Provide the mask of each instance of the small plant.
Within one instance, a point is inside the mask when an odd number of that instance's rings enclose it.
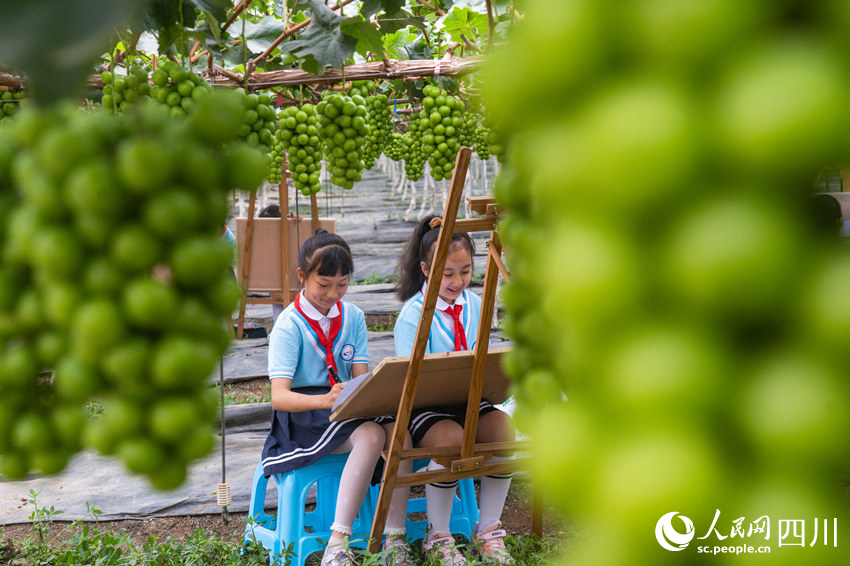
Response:
[[[45,537],[49,532],[54,516],[64,513],[64,511],[56,510],[53,505],[49,509],[44,507],[40,508],[37,499],[39,492],[30,489],[29,493],[30,497],[26,502],[34,506],[34,511],[30,514],[29,519],[33,524],[38,537],[40,546],[44,546]]]
[[[375,270],[371,270],[369,274],[361,281],[357,282],[356,285],[363,285],[386,284],[395,282],[395,277],[392,275],[384,275],[376,273]]]

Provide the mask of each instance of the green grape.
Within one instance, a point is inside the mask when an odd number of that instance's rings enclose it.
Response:
[[[275,136],[285,150],[289,169],[295,188],[306,196],[317,193],[321,187],[319,179],[321,169],[322,147],[321,131],[319,127],[319,118],[313,105],[305,104],[301,106],[288,107],[280,113],[279,128]]]
[[[19,109],[24,99],[26,98],[26,91],[20,91],[16,92],[9,90],[0,91],[0,124],[4,123],[4,121],[10,120]]]
[[[315,107],[319,120],[319,127],[324,143],[324,155],[332,183],[346,189],[351,189],[356,181],[360,180],[364,166],[363,156],[363,148],[368,130],[366,121],[367,111],[365,98],[358,94],[350,96],[325,90],[322,101]]]
[[[275,131],[270,148],[270,156],[271,160],[270,164],[269,173],[267,179],[270,184],[279,184],[282,178],[282,164],[284,156],[284,147]]]
[[[487,160],[491,156],[490,139],[490,130],[482,124],[479,124],[475,129],[472,138],[476,152],[480,159]]]
[[[421,140],[418,134],[418,125],[412,120],[409,132],[401,136],[401,142],[403,145],[403,154],[405,173],[408,179],[412,181],[416,181],[420,179],[424,173],[424,166],[426,159],[422,147]]]
[[[846,563],[846,552],[811,535],[814,517],[848,521],[846,506],[834,490],[844,479],[847,459],[850,387],[847,383],[850,261],[835,227],[827,234],[816,230],[807,204],[818,169],[850,160],[846,137],[850,114],[840,95],[850,86],[850,44],[840,40],[850,11],[840,2],[817,1],[801,4],[719,0],[691,3],[662,0],[635,1],[620,11],[591,0],[558,3],[530,0],[503,48],[495,49],[482,74],[486,113],[473,136],[480,157],[495,154],[504,165],[493,197],[509,211],[498,229],[510,257],[511,277],[502,297],[511,316],[505,330],[516,343],[504,366],[516,381],[516,426],[546,448],[535,454],[532,467],[556,507],[585,526],[587,538],[570,553],[569,564],[698,564],[702,545],[727,545],[734,519],[806,517],[808,560],[830,566]],[[699,539],[670,549],[653,529],[671,511],[690,518]],[[799,560],[761,537],[741,542],[771,547],[771,563],[790,566]],[[439,106],[432,88],[425,92],[428,112]],[[430,128],[430,115],[417,117],[424,129]]]
[[[384,147],[384,154],[393,161],[398,161],[403,160],[406,152],[406,143],[402,133],[395,132],[391,132],[386,140]]]
[[[193,113],[198,103],[212,92],[212,87],[199,75],[189,72],[178,63],[165,59],[159,59],[157,70],[150,74],[149,80],[154,85],[149,87],[149,98],[167,109],[170,118],[180,118]]]
[[[0,451],[3,473],[16,478],[32,469],[55,474],[84,443],[104,453],[118,453],[130,470],[147,475],[155,486],[172,487],[182,479],[190,459],[200,457],[213,445],[195,429],[209,430],[212,416],[207,409],[206,378],[230,342],[223,319],[232,312],[237,294],[229,269],[233,260],[232,248],[220,237],[229,192],[236,187],[253,191],[269,168],[264,156],[237,138],[243,111],[242,102],[230,91],[203,96],[187,120],[171,120],[171,111],[158,103],[140,105],[130,113],[27,108],[0,130],[0,376],[5,401],[0,408]],[[190,400],[195,416],[185,434],[199,445],[184,449],[182,439],[164,438],[148,425],[152,401]],[[152,78],[156,88],[175,82],[182,97],[199,86],[177,65],[163,65]],[[93,397],[105,399],[104,416],[88,424],[78,419],[83,404]],[[105,85],[126,90],[141,83],[141,73],[122,77],[104,75]],[[168,470],[147,460],[167,453]],[[184,317],[184,305],[193,305],[202,316]],[[54,194],[53,210],[45,204],[50,193]],[[51,380],[42,371],[53,371]]]
[[[115,112],[128,112],[136,105],[151,98],[151,89],[147,70],[140,66],[133,65],[125,70],[126,74],[119,75],[113,72],[105,71],[101,74],[101,79],[104,83],[103,94],[101,101],[102,106]]]
[[[436,180],[440,180],[450,178],[455,164],[457,153],[461,146],[460,138],[465,128],[466,122],[464,118],[464,104],[462,100],[433,85],[429,85],[424,88],[423,108],[411,121],[416,123],[421,142],[422,151],[427,158],[432,177]]]
[[[366,138],[364,149],[364,155],[365,169],[371,169],[383,150],[387,137],[392,129],[392,122],[388,102],[388,97],[383,94],[376,95],[367,97],[366,102],[368,110],[367,119],[369,126],[369,132]]]

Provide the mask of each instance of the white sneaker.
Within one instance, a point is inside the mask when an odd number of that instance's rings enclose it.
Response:
[[[352,563],[347,548],[342,543],[337,545],[329,546],[326,549],[321,561],[321,566],[350,566]]]
[[[387,536],[383,545],[382,551],[386,553],[383,559],[385,566],[415,566],[412,550],[405,540],[404,536]]]
[[[501,522],[498,521],[486,527],[482,532],[473,532],[471,545],[473,553],[479,556],[482,561],[487,564],[512,565],[516,563],[507,550],[504,541],[507,532],[501,528]]]
[[[430,536],[430,540],[423,544],[423,550],[428,554],[435,556],[440,560],[440,564],[444,566],[470,566],[470,562],[463,556],[457,547],[454,539],[450,533],[434,532]]]

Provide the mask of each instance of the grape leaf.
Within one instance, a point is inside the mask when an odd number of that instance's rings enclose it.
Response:
[[[146,4],[142,21],[142,30],[155,32],[158,36],[163,32],[175,27],[179,27],[181,19],[180,17],[179,4],[170,0],[149,0]],[[194,22],[194,9],[192,5],[187,2],[183,6],[183,19],[184,25],[192,25]]]
[[[392,14],[387,13],[378,18],[378,24],[382,34],[393,33],[409,26],[413,26],[425,32],[425,18],[420,16],[414,16],[404,10],[400,10]]]
[[[384,36],[384,47],[386,55],[392,59],[408,59],[408,54],[405,48],[408,44],[412,42],[416,35],[410,32],[405,29],[401,29],[394,33],[391,33]]]
[[[4,2],[0,21],[0,59],[4,64],[28,77],[33,99],[40,103],[51,104],[65,98],[74,98],[84,91],[86,78],[98,57],[109,49],[107,41],[115,27],[120,27],[140,17],[143,6],[143,0],[70,0],[60,3],[43,0],[30,0],[26,2]]]
[[[272,16],[266,16],[259,23],[245,22],[245,35],[247,46],[250,52],[255,53],[262,53],[284,32],[284,22]]]
[[[295,40],[289,42],[280,51],[293,51],[304,59],[303,69],[314,74],[319,74],[325,66],[341,67],[343,63],[354,51],[357,44],[357,39],[347,35],[339,28],[343,19],[317,0],[310,0],[312,12],[312,20],[303,33]]]
[[[357,16],[346,18],[340,23],[340,28],[346,35],[357,39],[357,51],[365,56],[366,51],[382,56],[384,52],[384,47],[381,34],[376,24],[365,20],[359,15]]]
[[[454,42],[462,42],[461,34],[471,38],[477,38],[487,35],[489,28],[487,16],[476,12],[468,8],[462,8],[454,7],[445,17],[442,22],[442,28]]]
[[[394,13],[400,10],[405,4],[404,0],[365,0],[361,8],[361,14],[367,19],[376,14],[382,10],[387,13]]]
[[[226,19],[228,10],[233,9],[233,3],[229,0],[184,0],[184,7],[187,3],[191,3],[199,9],[211,15],[214,20],[218,23]],[[220,28],[220,24],[216,27]]]

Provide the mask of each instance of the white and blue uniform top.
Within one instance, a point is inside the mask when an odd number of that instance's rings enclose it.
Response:
[[[327,335],[333,318],[342,315],[341,328],[333,343],[333,352],[340,381],[350,380],[352,363],[369,363],[367,340],[368,336],[364,313],[357,307],[342,300],[342,313],[334,304],[326,317],[313,307],[301,292],[299,304],[305,315],[298,312],[292,304],[288,305],[275,322],[269,341],[268,370],[270,379],[285,378],[292,380],[291,389],[313,386],[328,386],[328,368],[325,351],[304,315],[318,322]]]
[[[394,327],[394,338],[395,352],[397,356],[411,355],[413,348],[417,329],[423,306],[425,286],[413,296],[407,300],[401,310]],[[435,316],[431,326],[426,347],[425,353],[434,353],[451,352],[455,350],[454,331],[454,322],[452,316],[443,311],[451,305],[438,296],[435,311]],[[454,305],[463,305],[460,317],[466,336],[466,342],[469,350],[474,349],[477,335],[481,305],[480,297],[468,289],[464,289],[461,294],[455,301]]]

